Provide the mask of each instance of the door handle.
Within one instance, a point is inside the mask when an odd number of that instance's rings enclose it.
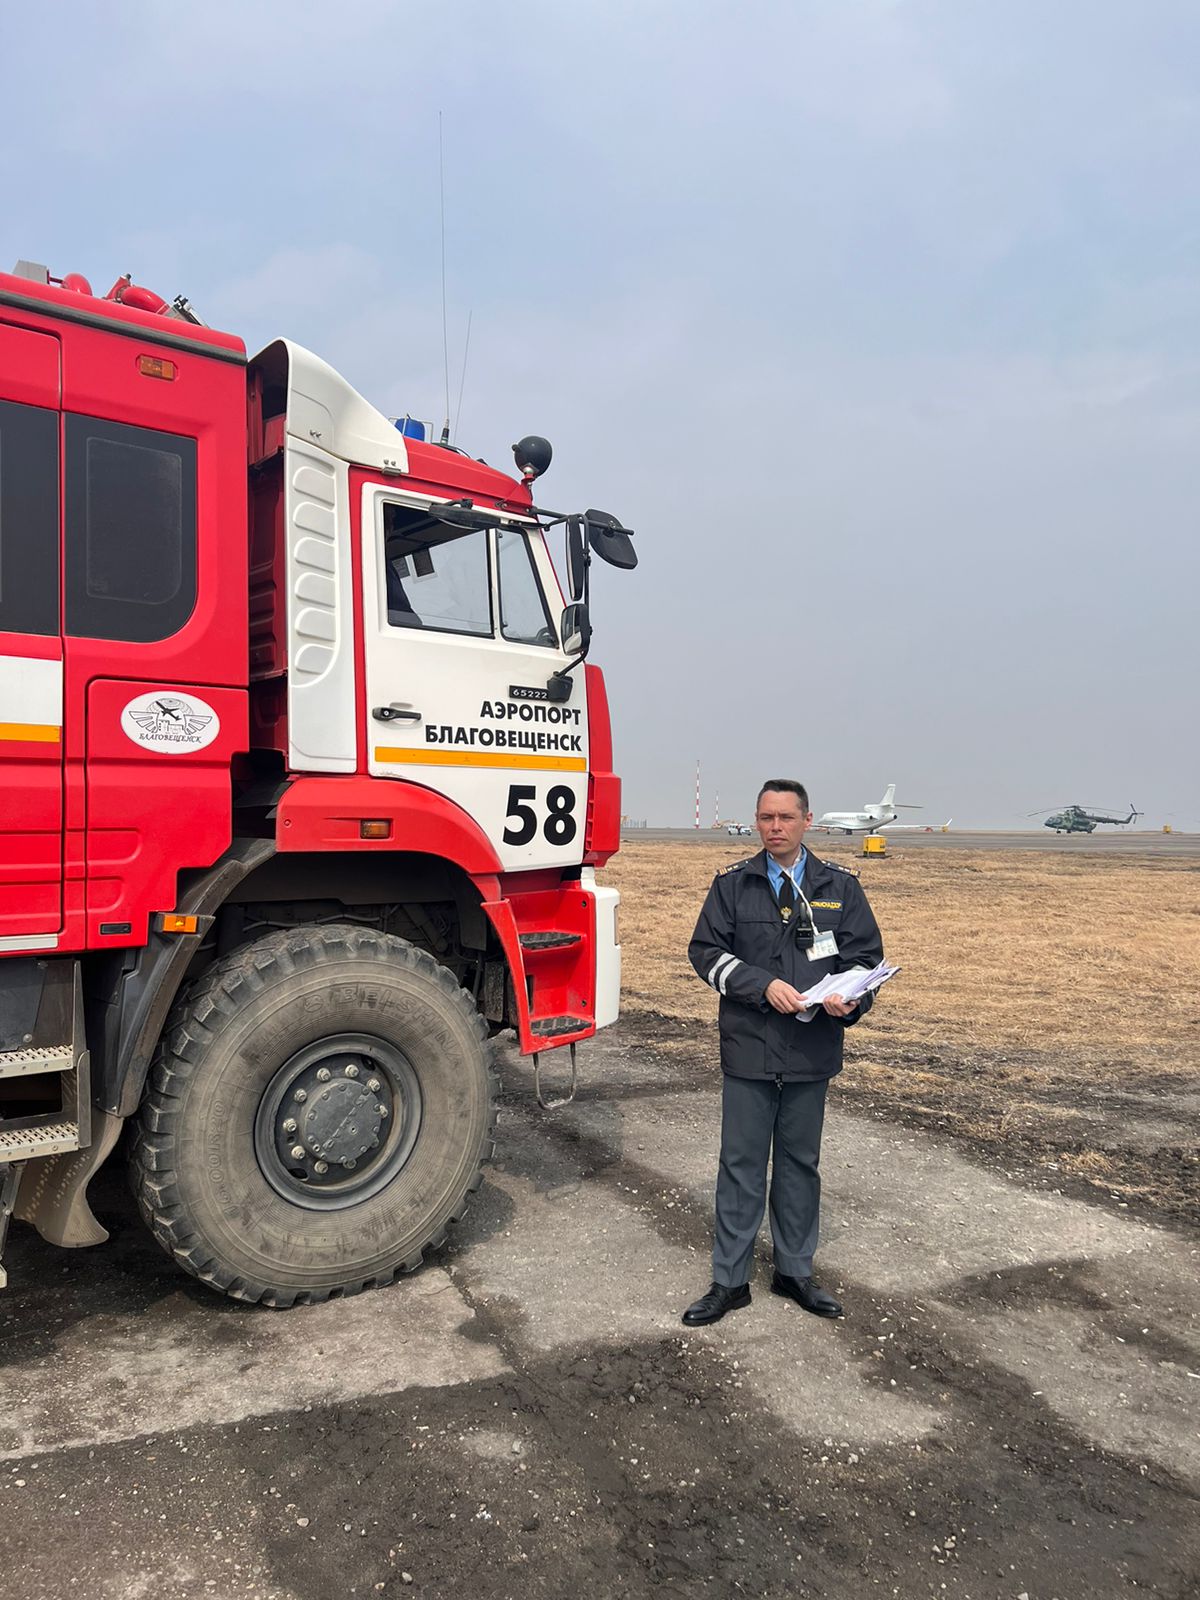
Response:
[[[386,706],[377,706],[372,709],[372,715],[375,719],[385,723],[397,720],[402,720],[413,723],[418,723],[422,721],[422,713],[409,707],[409,703],[393,703]]]

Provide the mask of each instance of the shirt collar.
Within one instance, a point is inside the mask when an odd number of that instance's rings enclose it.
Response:
[[[772,889],[778,894],[784,875],[784,870],[769,852],[765,852],[767,872]],[[802,846],[800,854],[788,874],[793,882],[793,886],[797,888],[803,883],[807,858],[807,850]]]

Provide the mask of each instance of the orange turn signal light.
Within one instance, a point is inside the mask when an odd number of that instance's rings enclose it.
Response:
[[[366,840],[385,840],[392,837],[392,824],[390,819],[360,819],[360,838]]]
[[[194,934],[198,931],[199,917],[194,915],[175,913],[163,913],[158,919],[160,931],[164,933],[177,934]]]
[[[175,380],[177,369],[175,363],[169,359],[142,354],[138,358],[138,371],[145,376],[170,381]]]

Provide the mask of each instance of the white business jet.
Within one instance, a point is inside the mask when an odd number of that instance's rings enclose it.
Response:
[[[815,826],[830,831],[840,831],[850,835],[858,831],[871,832],[887,828],[920,831],[922,825],[905,825],[894,822],[899,809],[923,809],[913,805],[897,806],[894,801],[895,784],[889,784],[880,802],[866,804],[862,810],[857,812],[827,812],[817,819]]]

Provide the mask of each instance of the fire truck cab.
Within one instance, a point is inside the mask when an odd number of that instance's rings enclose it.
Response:
[[[530,486],[550,460],[545,440],[522,440],[516,478],[391,422],[316,355],[280,339],[248,363],[243,344],[123,278],[101,297],[81,278],[24,263],[0,280],[0,1253],[13,1214],[63,1246],[103,1242],[85,1188],[129,1120],[134,1188],[147,1223],[183,1268],[240,1299],[284,1306],[385,1282],[413,1267],[462,1212],[493,1141],[489,1035],[511,1027],[526,1054],[574,1045],[617,1017],[620,972],[615,893],[594,879],[619,842],[620,805],[603,677],[590,663],[587,577],[593,553],[623,568],[636,563],[628,530],[602,512],[564,518],[534,508]],[[569,593],[562,594],[545,538],[565,523]]]

